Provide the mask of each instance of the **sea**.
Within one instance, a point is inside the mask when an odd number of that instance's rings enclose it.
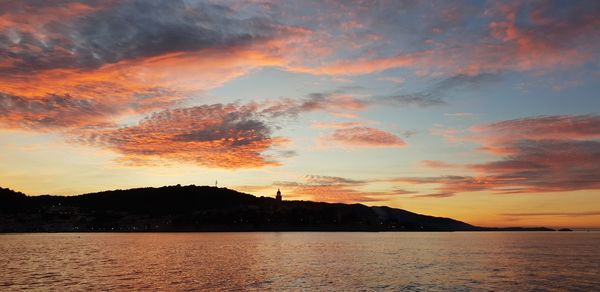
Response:
[[[0,291],[204,291],[476,291],[600,291],[600,232],[304,232],[256,232],[216,233],[64,233],[0,234]]]

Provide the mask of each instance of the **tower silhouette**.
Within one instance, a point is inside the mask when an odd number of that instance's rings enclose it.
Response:
[[[282,197],[280,189],[278,188],[276,195],[276,200],[278,201],[282,201]]]

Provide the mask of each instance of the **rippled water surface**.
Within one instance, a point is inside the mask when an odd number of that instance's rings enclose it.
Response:
[[[301,290],[413,290],[418,291],[477,290],[515,291],[530,290],[562,290],[600,291],[600,233],[590,232],[559,233],[555,232],[402,233],[148,233],[10,234],[0,235],[0,290],[109,290],[227,290],[234,289],[251,290],[280,289]]]

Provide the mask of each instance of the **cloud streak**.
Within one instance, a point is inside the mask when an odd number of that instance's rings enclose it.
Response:
[[[548,212],[526,213],[504,213],[499,215],[508,216],[522,217],[539,216],[557,216],[572,217],[593,216],[600,216],[600,211],[590,211],[586,212]]]
[[[438,160],[423,160],[420,162],[420,166],[421,165],[428,168],[442,169],[455,168],[460,167],[460,165],[459,165]]]
[[[406,146],[405,141],[396,135],[375,128],[365,127],[351,127],[353,128],[336,129],[332,134],[321,139],[324,143],[328,143],[329,141],[351,146],[362,147],[402,147]]]
[[[383,201],[396,194],[395,192],[364,191],[359,189],[367,185],[370,181],[350,179],[341,177],[313,175],[306,175],[303,182],[296,182],[282,181],[274,182],[273,185],[279,187],[285,187],[284,196],[294,198],[309,198],[315,201],[323,201],[337,203],[375,202],[379,201]]]

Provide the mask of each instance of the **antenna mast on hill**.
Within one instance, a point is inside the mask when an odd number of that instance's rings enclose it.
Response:
[[[218,187],[218,182],[219,181],[215,180],[215,187]]]

